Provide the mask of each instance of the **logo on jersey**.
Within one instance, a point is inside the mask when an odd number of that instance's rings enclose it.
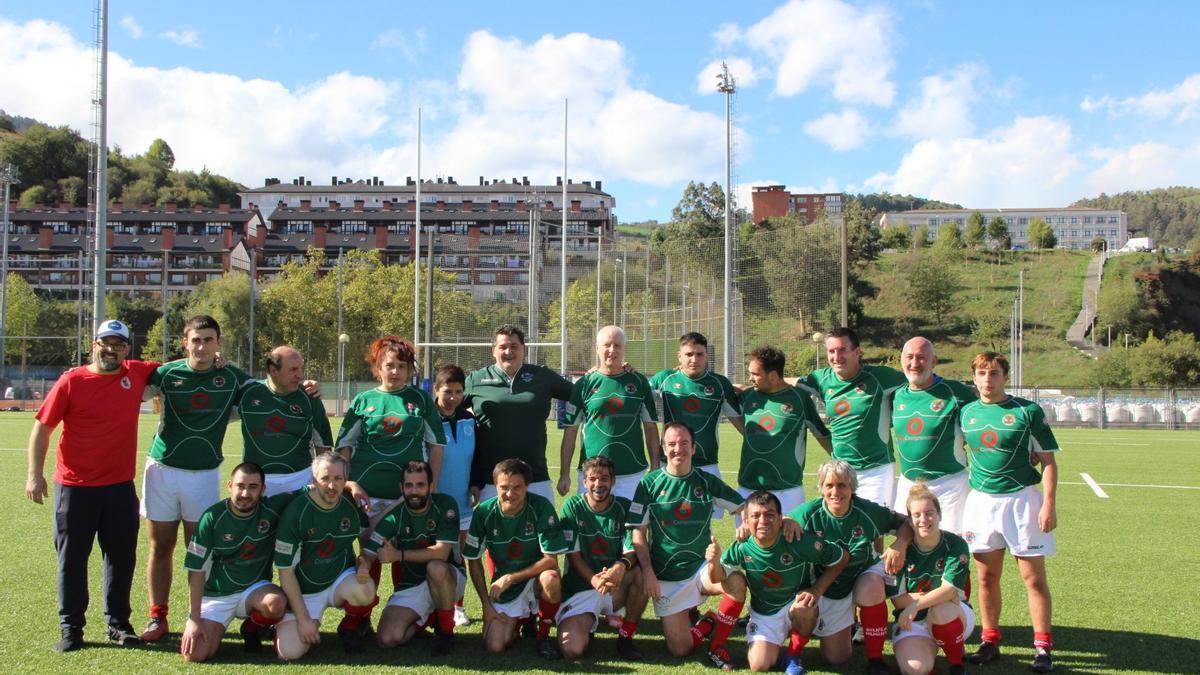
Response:
[[[257,547],[254,543],[248,541],[242,545],[239,555],[240,559],[245,560],[251,560],[255,555]]]
[[[841,400],[836,403],[834,407],[834,411],[836,415],[841,416],[846,414],[850,412],[851,406],[850,402],[846,400]]]
[[[609,545],[606,539],[598,537],[592,541],[591,548],[592,553],[598,556],[602,556],[607,554],[609,550]]]
[[[635,394],[637,390],[636,384],[632,383],[627,383],[624,387],[625,391],[629,394]]]
[[[521,376],[522,381],[526,383],[532,382],[534,378],[534,374],[529,372],[525,372]]]
[[[914,435],[919,434],[923,429],[924,425],[923,421],[918,417],[912,417],[906,425],[906,429],[910,435]]]
[[[188,554],[189,553],[202,558],[206,556],[207,550],[204,546],[194,541],[190,541],[187,547]]]
[[[121,387],[127,390],[131,389],[132,384],[128,376],[123,376],[119,383]]]
[[[225,380],[223,376],[218,375],[213,378],[212,382],[214,386],[221,387],[225,385]]]
[[[344,532],[349,530],[351,523],[349,518],[345,517],[340,521],[339,526],[340,530]]]
[[[270,528],[270,524],[268,520],[263,519],[259,521],[257,528],[259,533],[266,533]]]
[[[747,634],[755,634],[759,631],[756,622],[749,622],[747,625]]]
[[[774,588],[780,585],[782,578],[776,571],[765,571],[762,577],[763,585],[769,588]]]
[[[692,514],[693,509],[688,502],[682,502],[674,508],[674,513],[679,520],[688,520]]]
[[[703,499],[704,495],[704,488],[699,486],[694,489],[693,494],[696,499]]]
[[[780,408],[783,413],[787,414],[792,412],[793,408],[790,404],[781,404]]]
[[[980,439],[981,443],[986,447],[991,448],[996,446],[998,442],[998,436],[996,432],[992,430],[986,430],[981,434]]]
[[[411,414],[415,414],[416,410],[416,407],[414,403],[410,402],[409,401],[406,405],[406,407],[407,411]]]
[[[909,564],[907,567],[907,571],[910,573],[914,572],[916,568],[915,564]]]
[[[224,533],[222,536],[222,541],[225,542],[231,542],[233,539],[233,535],[230,533]]]
[[[814,541],[813,544],[814,550],[818,551],[822,550],[823,546],[822,542],[818,540],[819,541]]]
[[[969,559],[968,555],[964,554],[963,554],[959,556],[959,560],[960,564],[965,565],[969,564],[968,563]]]
[[[673,383],[673,388],[677,390],[682,389],[682,383],[676,382],[677,383]]]
[[[316,555],[320,558],[328,558],[332,556],[336,548],[336,542],[331,538],[325,538],[318,546],[316,550]]]
[[[555,526],[556,522],[556,518],[554,515],[550,515],[547,520],[548,524],[552,527]]]
[[[266,424],[268,430],[274,432],[282,432],[286,426],[286,421],[282,416],[276,415],[272,415],[267,419]]]
[[[523,551],[523,544],[520,542],[511,542],[506,550],[506,554],[509,559],[518,559],[522,557]]]
[[[705,385],[703,389],[705,394],[710,396],[715,393],[715,389],[710,385]]]
[[[856,526],[852,532],[853,537],[860,537],[864,536],[864,529],[860,526]]]
[[[208,394],[202,392],[198,392],[191,397],[191,404],[193,408],[203,408],[207,407],[209,400]]]
[[[290,404],[289,408],[291,412],[297,414],[301,413],[301,408],[299,405],[295,404]]]
[[[535,530],[533,523],[525,523],[524,533],[526,536],[533,535]]]
[[[619,413],[623,408],[623,400],[619,397],[614,396],[608,399],[605,404],[605,408],[611,413]]]
[[[185,382],[181,379],[177,379],[172,381],[172,385],[176,387],[182,386]]]
[[[784,565],[791,565],[793,562],[793,557],[788,553],[783,553],[780,558],[780,562]]]
[[[775,424],[775,420],[772,416],[768,415],[764,415],[759,421],[759,426],[764,430],[768,432],[774,429]]]
[[[253,407],[259,407],[261,404],[261,400],[257,399],[253,399],[248,403]]]
[[[388,433],[394,433],[399,430],[402,425],[402,421],[399,417],[393,416],[388,416],[382,420],[381,425],[383,430]]]
[[[930,409],[935,412],[941,412],[945,407],[946,402],[941,399],[936,399],[930,403]]]
[[[370,413],[375,411],[376,410],[376,406],[368,406],[365,410],[365,412]]]
[[[694,396],[691,396],[683,401],[683,407],[686,412],[693,413],[697,412],[700,407],[700,402],[698,398]]]
[[[902,411],[906,410],[906,404],[902,403],[898,405],[897,410]]]
[[[936,562],[935,566],[938,572],[945,570],[944,569],[944,560],[939,558]]]
[[[1006,414],[1002,419],[1003,424],[1007,426],[1011,426],[1016,422],[1015,416],[1011,414]]]

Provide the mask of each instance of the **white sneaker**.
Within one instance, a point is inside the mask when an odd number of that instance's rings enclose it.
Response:
[[[456,606],[454,612],[454,622],[456,626],[468,626],[473,623],[467,614],[464,607]]]

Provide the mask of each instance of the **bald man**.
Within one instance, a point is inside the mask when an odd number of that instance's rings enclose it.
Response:
[[[299,351],[290,346],[282,345],[269,351],[264,358],[267,378],[263,380],[252,380],[245,383],[240,393],[238,407],[244,444],[243,462],[254,462],[264,469],[265,497],[299,489],[311,483],[313,456],[331,448],[333,442],[330,425],[320,395],[308,395],[301,387],[305,362]]]
[[[582,461],[599,456],[607,457],[614,463],[616,478],[612,491],[615,496],[631,499],[640,479],[646,474],[647,466],[652,470],[658,468],[660,452],[657,415],[652,389],[645,375],[624,370],[625,334],[621,328],[612,325],[601,328],[596,337],[596,352],[599,364],[597,369],[586,374],[574,383],[568,405],[560,452],[560,478],[556,487],[561,496],[570,491],[570,473],[579,426],[583,425]],[[583,477],[581,472],[578,482],[580,493],[584,492]]]
[[[961,534],[963,508],[968,490],[968,477],[964,444],[958,415],[964,405],[978,398],[966,384],[941,378],[933,372],[937,362],[932,341],[920,336],[908,340],[902,348],[901,366],[908,383],[896,390],[893,396],[892,427],[900,467],[894,511],[906,513],[905,501],[913,483],[922,479],[938,498],[941,505],[942,529]]]

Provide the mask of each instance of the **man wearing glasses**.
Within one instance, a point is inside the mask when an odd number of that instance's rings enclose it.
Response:
[[[44,467],[51,432],[61,422],[63,426],[55,454],[54,533],[58,559],[57,582],[61,636],[54,651],[72,651],[83,647],[83,630],[89,597],[87,581],[88,563],[94,539],[98,539],[104,560],[104,610],[109,640],[123,646],[141,645],[142,641],[130,624],[130,592],[134,569],[139,524],[138,501],[134,487],[138,418],[145,385],[160,363],[127,359],[131,345],[131,329],[119,320],[104,320],[96,330],[90,365],[69,370],[60,377],[36,414],[28,445],[28,470],[25,495],[39,505],[49,496]]]

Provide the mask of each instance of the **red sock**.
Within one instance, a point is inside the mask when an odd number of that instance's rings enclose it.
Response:
[[[343,619],[339,625],[339,630],[345,629],[348,630],[356,629],[365,618],[368,621],[373,608],[378,604],[379,600],[378,596],[375,596],[370,604],[362,605],[354,605],[348,602],[343,603],[343,608],[346,613]]]
[[[792,630],[790,634],[789,644],[787,652],[790,657],[797,657],[800,655],[810,639],[810,636],[799,633],[798,631]]]
[[[460,596],[455,603],[456,608],[457,607],[463,607],[464,605],[464,598]]]
[[[1049,651],[1052,649],[1052,637],[1050,632],[1041,632],[1035,631],[1033,643],[1035,647]]]
[[[699,647],[712,631],[716,623],[716,616],[714,612],[710,611],[690,628],[690,632],[692,637],[692,649],[694,650]]]
[[[621,638],[630,639],[635,635],[637,629],[638,621],[626,618],[622,622],[620,629],[619,627],[618,633]]]
[[[880,659],[883,655],[883,649],[886,638],[888,614],[885,602],[876,605],[861,607],[859,614],[864,636],[864,643],[867,659]]]
[[[149,613],[150,617],[154,618],[163,619],[167,618],[168,608],[167,602],[160,604],[155,604],[151,605]]]
[[[547,601],[539,600],[538,626],[537,639],[542,640],[547,638],[553,625],[560,603],[556,602],[552,603]]]
[[[403,563],[392,563],[390,566],[390,572],[393,585],[393,588],[398,588],[403,578]]]
[[[257,610],[253,610],[249,616],[250,624],[256,628],[254,629],[269,627],[275,625],[281,621],[283,617],[277,618],[271,618],[267,617]]]
[[[381,562],[377,559],[373,561],[369,570],[369,575],[374,582],[378,590],[381,577]]]
[[[953,621],[942,624],[933,624],[930,630],[935,641],[945,654],[949,665],[961,665],[963,661],[963,622],[956,617]]]
[[[444,634],[450,634],[454,632],[455,625],[454,622],[454,609],[436,609],[435,613],[439,631]]]
[[[732,631],[744,607],[744,602],[738,602],[728,595],[723,595],[716,614],[716,623],[708,651],[714,651],[722,646]]]
[[[997,628],[983,628],[981,634],[981,642],[988,642],[994,645],[999,645],[1001,641],[1001,631]]]

